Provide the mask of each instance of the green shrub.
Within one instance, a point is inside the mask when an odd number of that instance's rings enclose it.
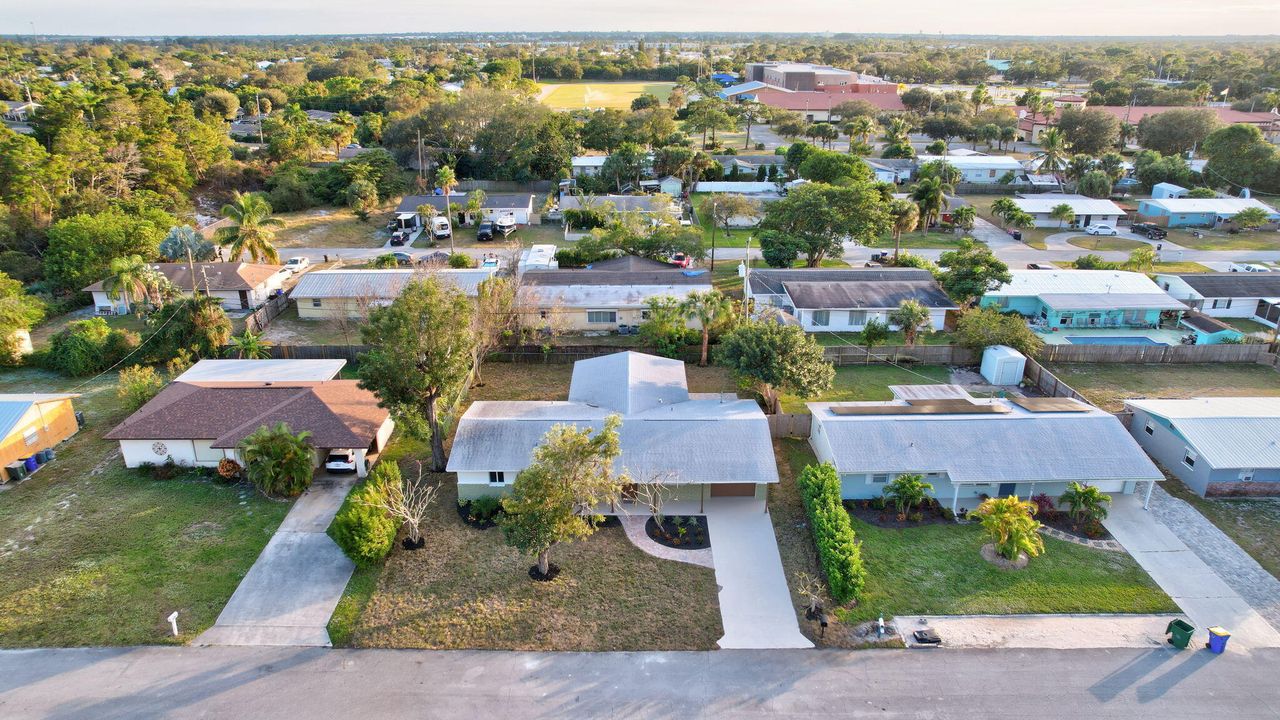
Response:
[[[832,598],[841,605],[857,598],[865,585],[865,572],[860,553],[860,544],[856,539],[848,514],[842,505],[840,481],[834,466],[825,463],[817,466],[807,466],[797,480],[810,523],[821,564],[826,575]]]
[[[134,366],[123,369],[119,374],[116,393],[128,410],[133,411],[141,407],[154,397],[162,388],[164,383],[152,366]]]
[[[126,330],[112,329],[103,318],[93,318],[73,322],[52,337],[47,361],[50,368],[68,375],[79,376],[94,374],[111,367],[136,349],[141,342],[139,334]]]
[[[474,263],[473,259],[465,253],[456,252],[449,255],[448,262],[449,267],[455,269],[465,269],[473,267]]]
[[[397,522],[391,518],[381,509],[369,505],[378,501],[376,486],[365,483],[351,493],[331,525],[329,534],[353,562],[362,567],[373,565],[384,559],[391,551],[397,532]]]

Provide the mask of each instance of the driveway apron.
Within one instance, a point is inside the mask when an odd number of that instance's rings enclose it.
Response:
[[[353,476],[335,477],[322,474],[298,500],[247,574],[212,627],[195,640],[198,645],[330,646],[327,624],[354,570],[354,565],[325,532],[355,481]]]

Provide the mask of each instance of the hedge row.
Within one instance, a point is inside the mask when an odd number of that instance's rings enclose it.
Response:
[[[841,486],[837,472],[831,464],[810,465],[803,470],[797,481],[809,519],[821,564],[826,575],[832,597],[839,605],[856,599],[862,591],[865,583],[865,572],[860,553],[860,544],[856,539],[848,514],[841,503]]]

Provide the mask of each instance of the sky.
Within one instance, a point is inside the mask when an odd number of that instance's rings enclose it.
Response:
[[[1280,0],[1058,0],[1018,2],[1010,0],[717,0],[333,0],[0,0],[0,34],[49,34],[102,36],[143,35],[357,34],[448,31],[695,31],[997,34],[1016,36],[1045,35],[1280,35]]]

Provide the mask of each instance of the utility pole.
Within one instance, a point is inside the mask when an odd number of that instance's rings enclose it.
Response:
[[[710,269],[714,274],[715,266],[716,234],[716,217],[715,213],[716,205],[716,199],[714,195],[711,204],[711,218],[712,222],[711,245]]]
[[[418,170],[420,185],[425,184],[424,167],[423,150],[421,134],[421,130],[417,129],[417,148]]]
[[[255,93],[255,114],[257,115],[259,127],[259,134],[260,144],[265,145],[264,132],[264,119],[262,116],[259,94],[256,90]]]

